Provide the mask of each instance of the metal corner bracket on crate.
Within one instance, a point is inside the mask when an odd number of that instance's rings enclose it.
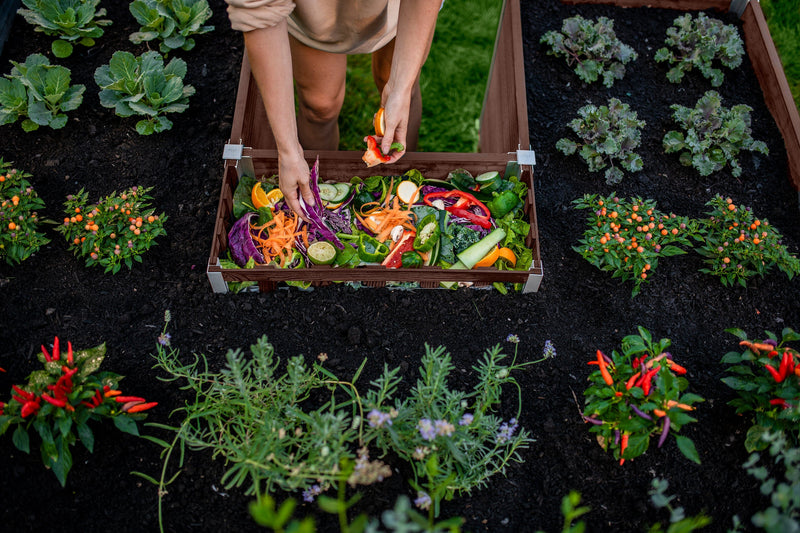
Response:
[[[243,156],[243,152],[246,147],[242,144],[224,144],[222,160],[237,160],[236,167],[239,177],[243,175],[255,176],[255,172],[252,160],[252,158],[248,156]]]

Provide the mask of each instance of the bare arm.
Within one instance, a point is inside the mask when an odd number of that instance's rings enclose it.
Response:
[[[383,153],[389,153],[390,145],[394,142],[401,142],[405,147],[407,133],[411,94],[415,82],[428,55],[434,32],[439,9],[441,4],[440,0],[402,0],[400,7],[396,40],[389,80],[384,88],[381,99],[385,111],[386,129],[381,146]],[[393,155],[390,164],[402,156],[402,152]]]
[[[299,199],[300,194],[308,205],[314,205],[314,200],[309,185],[309,167],[303,156],[303,149],[298,139],[295,111],[292,65],[287,26],[285,19],[274,26],[250,31],[244,33],[245,45],[252,72],[263,100],[270,125],[276,142],[279,159],[279,178],[280,188],[288,204],[295,213],[301,214]]]

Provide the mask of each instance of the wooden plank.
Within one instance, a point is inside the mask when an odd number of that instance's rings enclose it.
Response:
[[[505,0],[502,10],[480,120],[480,128],[479,151],[486,153],[501,153],[514,151],[520,148],[526,150],[530,149],[530,143],[522,41],[521,18],[519,0]]]
[[[561,0],[563,4],[569,5],[590,4],[600,4],[613,5],[626,8],[633,7],[644,7],[661,8],[681,10],[703,10],[714,9],[722,11],[728,11],[730,6],[730,0]]]
[[[747,51],[763,92],[765,101],[782,134],[786,147],[790,178],[795,189],[800,190],[800,116],[792,95],[778,54],[771,37],[767,23],[759,3],[750,1],[742,16]]]

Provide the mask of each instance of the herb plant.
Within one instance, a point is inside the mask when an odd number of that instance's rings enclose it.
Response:
[[[731,198],[724,199],[718,195],[706,204],[712,208],[707,219],[703,219],[699,229],[699,233],[702,243],[697,250],[705,258],[706,267],[700,271],[719,277],[724,285],[731,286],[737,283],[744,287],[748,279],[758,275],[763,277],[776,266],[791,279],[800,273],[800,259],[789,253],[778,230],[763,218],[757,218],[749,207],[735,204]]]
[[[785,433],[797,446],[800,435],[800,370],[800,354],[787,343],[800,341],[800,335],[789,328],[784,328],[779,339],[773,332],[767,331],[765,339],[751,341],[743,330],[735,328],[726,331],[739,338],[744,352],[732,351],[723,356],[722,363],[730,365],[726,370],[730,375],[721,380],[736,391],[739,397],[729,402],[738,414],[747,414],[752,417],[752,424],[746,435],[745,446],[748,451],[763,450],[769,445],[763,438],[767,433]]]
[[[605,173],[606,184],[615,184],[622,181],[623,173],[620,167],[631,172],[641,171],[643,164],[642,158],[634,151],[641,143],[641,129],[646,125],[645,121],[638,120],[637,113],[626,104],[615,98],[611,98],[607,106],[586,105],[578,110],[579,117],[572,120],[568,125],[580,138],[579,143],[567,138],[560,139],[555,147],[566,155],[572,155],[577,151],[586,162],[591,172],[597,172],[609,166]]]
[[[66,353],[62,353],[58,336],[50,350],[43,346],[37,357],[44,368],[30,374],[27,385],[14,385],[11,399],[6,403],[0,402],[0,436],[15,426],[11,439],[18,450],[30,453],[30,430],[34,429],[40,440],[41,457],[45,466],[51,469],[63,487],[73,463],[70,448],[78,439],[89,452],[93,452],[94,440],[88,421],[110,418],[119,430],[138,436],[137,421],[146,417],[145,411],[157,405],[157,402],[147,402],[143,397],[123,396],[118,387],[123,376],[108,372],[97,372],[107,352],[104,344],[88,350],[74,351],[69,342]]]
[[[691,246],[689,239],[694,237],[699,224],[687,218],[659,211],[654,200],[640,198],[622,199],[612,194],[605,197],[590,193],[573,201],[576,209],[588,209],[587,228],[578,246],[572,248],[601,271],[612,272],[612,277],[635,281],[631,297],[638,295],[642,284],[651,280],[660,258],[687,253],[680,246]]]
[[[117,116],[124,117],[139,115],[147,117],[136,123],[136,131],[143,136],[172,129],[173,122],[164,115],[168,113],[181,113],[188,108],[189,97],[195,93],[194,87],[183,83],[187,68],[185,61],[174,57],[165,67],[163,58],[157,51],[149,51],[136,58],[131,52],[115,51],[108,65],[103,65],[95,71],[94,78],[101,90],[99,94],[101,105],[114,109]]]
[[[585,400],[584,420],[591,424],[590,431],[597,436],[599,444],[607,451],[611,451],[621,466],[626,459],[632,459],[645,453],[649,446],[651,436],[659,433],[658,447],[663,445],[670,431],[677,434],[685,424],[697,421],[689,413],[695,409],[694,404],[703,400],[700,396],[687,392],[688,381],[684,376],[687,370],[676,363],[670,353],[666,351],[672,343],[669,339],[653,340],[649,331],[639,325],[637,335],[629,335],[622,339],[622,352],[614,350],[610,358],[597,349],[597,357],[588,363],[598,367],[588,378],[591,384],[584,392]],[[676,435],[676,442],[680,451],[689,459],[699,464],[700,460],[693,442],[683,435]]]
[[[11,163],[6,162],[0,157],[0,257],[13,266],[28,258],[50,241],[39,228],[42,221],[39,217],[38,210],[44,209],[45,204],[27,180],[31,175],[15,168],[11,168]]]
[[[384,453],[392,452],[412,464],[414,475],[411,485],[417,490],[416,506],[429,511],[431,517],[438,516],[440,500],[483,486],[492,475],[503,472],[511,461],[522,462],[518,452],[532,441],[527,431],[518,427],[519,405],[515,416],[505,421],[494,412],[499,408],[504,384],[520,388],[510,373],[523,367],[511,360],[510,366],[502,363],[506,356],[498,345],[486,351],[481,362],[472,368],[477,372],[478,382],[471,392],[451,390],[447,381],[454,367],[449,354],[441,347],[434,349],[426,346],[426,354],[421,358],[420,375],[408,398],[396,398],[401,379],[397,377],[398,369],[385,368],[382,376],[375,381],[365,399],[368,425],[364,436],[368,443],[374,442]]]
[[[194,48],[195,42],[191,36],[213,31],[214,27],[202,25],[211,17],[212,13],[207,0],[134,0],[129,7],[130,12],[141,26],[140,31],[131,34],[130,39],[135,45],[158,39],[160,51],[165,54],[175,49],[190,50]]]
[[[663,146],[666,153],[680,153],[680,163],[686,166],[692,166],[703,176],[707,176],[716,171],[722,170],[728,163],[731,167],[731,174],[735,177],[739,177],[743,171],[737,160],[738,153],[745,150],[768,154],[768,148],[763,141],[754,140],[751,135],[751,107],[743,104],[736,105],[729,109],[722,106],[721,97],[716,91],[707,91],[697,102],[694,108],[689,108],[676,104],[672,104],[673,117],[683,131],[674,130],[667,132],[663,139]]]
[[[760,482],[760,493],[770,497],[770,507],[753,515],[750,521],[758,528],[768,533],[781,533],[800,530],[800,449],[786,434],[779,432],[770,432],[761,437],[767,443],[771,466],[759,465],[760,453],[753,452],[743,466],[750,475]],[[783,465],[779,467],[783,472],[783,479],[776,479],[773,473],[779,469],[772,465]]]
[[[65,113],[79,107],[82,102],[85,85],[71,85],[71,71],[65,67],[51,64],[47,58],[40,54],[30,54],[23,63],[11,62],[13,66],[11,73],[0,79],[0,125],[13,123],[23,117],[21,125],[25,132],[35,131],[40,126],[48,126],[54,129],[64,128],[68,119]]]
[[[110,25],[113,21],[97,18],[106,15],[106,10],[97,8],[101,0],[22,0],[24,5],[29,9],[20,8],[17,13],[22,15],[28,23],[36,26],[35,30],[58,38],[52,43],[51,48],[55,57],[62,58],[70,56],[73,51],[73,42],[88,47],[94,46],[95,40],[103,35],[104,31],[101,27]]]
[[[708,17],[702,11],[694,19],[690,13],[675,18],[672,26],[667,30],[666,47],[659,49],[655,55],[655,61],[660,62],[668,61],[671,67],[667,73],[667,79],[673,83],[679,83],[683,78],[685,73],[697,68],[711,83],[715,87],[721,86],[724,80],[723,71],[713,65],[716,60],[727,68],[734,69],[741,64],[744,53],[744,45],[736,27],[732,25],[726,25],[720,20]]]
[[[633,48],[623,43],[617,38],[613,28],[614,20],[601,16],[594,22],[578,15],[563,20],[561,31],[547,31],[539,41],[550,46],[548,55],[563,56],[570,67],[574,67],[576,73],[585,83],[592,83],[601,78],[604,86],[611,87],[616,79],[623,79],[625,72],[625,65],[639,57]]]
[[[148,194],[152,188],[143,188],[135,186],[119,194],[115,192],[94,204],[88,204],[88,194],[82,189],[78,194],[68,196],[65,205],[65,217],[56,230],[63,234],[69,245],[69,249],[81,257],[85,257],[87,266],[99,265],[105,268],[105,272],[117,273],[123,265],[131,269],[134,261],[141,262],[143,253],[155,244],[155,239],[166,234],[163,225],[167,218],[164,214],[158,215],[150,205],[151,198]]]

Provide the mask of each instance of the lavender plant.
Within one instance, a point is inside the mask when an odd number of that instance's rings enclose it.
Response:
[[[639,57],[632,47],[621,42],[617,37],[613,29],[614,21],[606,17],[599,17],[595,23],[578,15],[563,20],[561,31],[547,31],[539,41],[550,46],[548,55],[563,56],[570,67],[574,67],[576,73],[585,83],[592,83],[601,78],[604,86],[611,87],[616,79],[623,79],[625,72],[625,65]]]
[[[634,151],[641,143],[641,129],[646,125],[628,105],[615,98],[611,98],[606,106],[587,105],[579,109],[577,118],[573,119],[568,125],[581,139],[577,142],[564,137],[556,143],[556,148],[566,155],[572,155],[577,151],[586,162],[591,172],[596,172],[608,167],[605,173],[606,184],[615,184],[622,181],[623,173],[620,167],[631,172],[640,171],[643,167],[643,159]]]
[[[735,26],[725,24],[720,20],[708,17],[702,11],[694,19],[689,12],[675,19],[672,27],[667,30],[666,47],[659,49],[655,55],[655,61],[660,62],[668,61],[671,67],[667,73],[667,79],[673,83],[679,83],[683,78],[685,73],[697,68],[711,83],[715,87],[721,86],[724,80],[723,71],[713,65],[717,62],[730,69],[737,68],[741,64],[744,53],[743,42]]]

